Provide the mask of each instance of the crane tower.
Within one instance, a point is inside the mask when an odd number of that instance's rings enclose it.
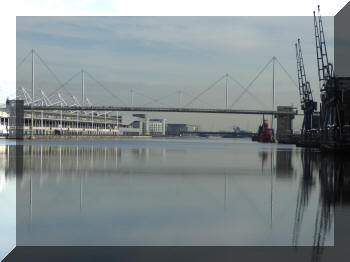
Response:
[[[313,127],[312,122],[313,114],[317,108],[317,103],[313,99],[312,92],[310,87],[310,83],[307,81],[301,47],[300,40],[299,38],[296,44],[295,43],[296,51],[297,68],[298,76],[298,82],[299,92],[301,104],[301,108],[304,112],[304,117],[301,132],[303,136],[307,136],[311,134],[311,131]]]

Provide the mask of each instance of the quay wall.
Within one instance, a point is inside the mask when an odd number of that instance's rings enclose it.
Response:
[[[25,139],[34,139],[32,140],[39,139],[64,139],[62,140],[69,139],[107,139],[105,138],[114,139],[121,139],[140,138],[138,139],[147,138],[152,138],[152,136],[123,136],[103,135],[36,135],[32,136],[28,135],[26,135],[22,138]]]

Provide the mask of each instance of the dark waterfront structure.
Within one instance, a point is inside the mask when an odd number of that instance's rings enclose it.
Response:
[[[314,114],[317,109],[317,102],[314,101],[310,85],[306,78],[306,74],[303,59],[300,41],[299,38],[297,44],[295,44],[296,48],[296,58],[297,62],[298,80],[299,92],[301,104],[301,109],[303,110],[304,114],[303,122],[301,131],[301,135],[304,137],[310,136],[313,132],[317,123],[314,122]]]
[[[291,137],[289,142],[295,142],[298,146],[313,147],[317,147],[325,151],[345,151],[350,152],[350,77],[345,75],[344,72],[350,73],[346,70],[338,74],[333,65],[329,60],[327,51],[322,19],[320,12],[320,8],[318,5],[318,16],[314,13],[314,25],[317,65],[321,94],[320,113],[316,112],[317,108],[317,104],[313,99],[310,85],[306,78],[306,76],[299,38],[296,47],[296,54],[298,74],[299,91],[301,102],[301,108],[304,112],[304,118],[301,132],[301,136],[294,141]],[[345,11],[341,11],[335,18],[335,23],[339,20],[344,22],[342,17],[346,16]],[[339,26],[343,32],[339,32],[336,34],[349,35],[345,31],[349,29]],[[345,61],[345,66],[350,62]],[[339,43],[337,48],[341,49]],[[338,42],[345,41],[338,39]]]
[[[172,123],[168,123],[167,126],[167,135],[177,136],[182,135],[187,132],[196,131],[198,131],[198,127],[193,125],[184,124],[178,123],[180,124]]]
[[[321,148],[333,150],[343,150],[350,151],[350,77],[333,77],[327,80],[324,86],[324,93],[322,94],[321,117],[321,121],[322,131],[320,139]]]
[[[281,143],[290,143],[293,138],[293,122],[292,122],[295,117],[295,115],[291,114],[290,113],[294,112],[295,108],[290,106],[278,106],[277,109],[278,115],[276,115],[277,121],[277,132],[276,137],[278,142]]]
[[[302,231],[301,226],[303,222],[305,212],[310,202],[312,192],[316,185],[316,175],[318,175],[320,187],[319,203],[315,219],[315,227],[313,243],[313,247],[311,261],[322,261],[323,252],[327,253],[327,248],[324,247],[324,241],[332,226],[336,219],[344,215],[341,211],[349,206],[350,202],[350,165],[345,156],[338,156],[320,153],[312,149],[305,148],[302,152],[301,157],[303,168],[303,173],[298,192],[295,215],[295,221],[293,229],[293,245],[297,247],[298,243],[299,235]],[[336,221],[339,228],[340,221]],[[338,228],[337,234],[341,234]]]
[[[9,118],[8,122],[9,132],[8,137],[14,139],[23,139],[24,131],[24,101],[22,100],[7,100],[6,103],[6,107],[8,108],[9,114]]]

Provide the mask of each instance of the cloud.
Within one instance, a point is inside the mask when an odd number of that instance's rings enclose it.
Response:
[[[128,101],[130,88],[147,93],[150,97],[159,97],[183,89],[194,95],[199,93],[227,71],[244,85],[248,84],[272,56],[276,56],[291,75],[296,78],[296,68],[294,44],[297,38],[301,37],[307,75],[318,98],[318,83],[314,42],[313,17],[17,17],[17,47],[18,61],[32,48],[35,48],[38,52],[63,81],[82,69],[86,69],[98,79]],[[299,104],[299,99],[297,89],[285,74],[280,69],[277,78],[277,104]],[[270,67],[251,89],[252,93],[268,103],[270,96],[272,71]],[[331,60],[333,56],[333,18],[323,17],[329,53]],[[222,106],[222,91],[218,89],[203,96],[203,100],[219,107]],[[57,85],[47,71],[38,69],[37,79],[49,86]],[[31,66],[27,63],[18,71],[17,80],[30,84],[27,78]],[[239,106],[256,107],[256,101],[245,95]],[[237,85],[230,93],[232,102],[241,92]],[[78,96],[80,88],[79,79],[70,87]],[[92,87],[90,96],[99,96]],[[109,98],[100,97],[106,103],[112,103]],[[150,100],[140,98],[139,103],[146,103]],[[173,98],[173,103],[177,103],[177,98]]]
[[[118,41],[134,41],[145,47],[149,48],[160,43],[175,48],[194,51],[218,51],[235,53],[253,51],[259,52],[285,42],[286,38],[294,34],[303,33],[305,22],[310,22],[310,28],[307,32],[313,33],[312,18],[284,17],[171,17],[63,17],[45,18],[18,17],[17,35],[33,33],[46,38],[46,41],[63,40],[80,40],[81,47],[93,43],[97,46],[102,45],[111,47],[109,43],[118,45]],[[332,32],[333,23],[326,22],[326,30]],[[332,39],[330,34],[327,40]]]
[[[3,104],[7,98],[14,99],[16,96],[16,89],[14,88],[15,84],[14,82],[2,81],[4,82],[0,83],[0,104]]]

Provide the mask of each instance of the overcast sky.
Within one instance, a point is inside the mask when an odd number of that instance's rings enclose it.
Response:
[[[17,64],[21,62],[29,52],[33,48],[63,83],[84,68],[106,88],[121,99],[123,103],[113,97],[88,76],[85,77],[86,95],[95,104],[131,105],[131,89],[134,89],[134,105],[163,106],[179,106],[178,90],[183,90],[181,105],[186,104],[226,73],[246,87],[274,55],[296,82],[295,42],[297,38],[301,38],[307,77],[311,83],[315,99],[319,101],[313,22],[313,16],[307,17],[17,17],[16,39]],[[230,116],[188,116],[169,114],[165,116],[169,122],[193,122],[200,125],[204,129],[228,129],[235,125],[254,130],[262,117]],[[272,65],[271,63],[250,88],[233,108],[272,109]],[[298,89],[276,62],[276,105],[290,105],[299,106]],[[225,78],[223,80],[188,107],[225,107]],[[60,85],[37,57],[36,59],[36,94],[42,88],[48,95]],[[17,69],[17,88],[23,87],[30,92],[31,86],[31,56]],[[333,17],[323,17],[328,53],[333,62]],[[241,95],[242,87],[229,78],[228,85],[228,101],[229,107]],[[81,99],[81,76],[77,75],[67,86],[69,92]],[[146,97],[156,98],[167,97],[156,103]],[[295,128],[298,129],[300,120],[296,122]]]

